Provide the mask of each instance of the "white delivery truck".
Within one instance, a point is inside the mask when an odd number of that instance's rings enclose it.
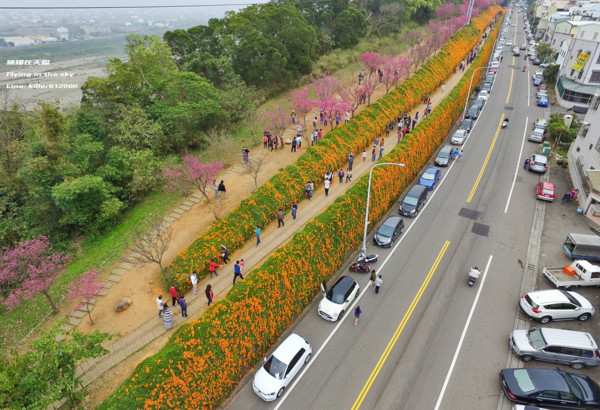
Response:
[[[579,286],[600,286],[600,267],[592,264],[590,262],[583,260],[576,260],[570,266],[550,267],[543,268],[543,275],[557,287],[567,289],[573,288]]]

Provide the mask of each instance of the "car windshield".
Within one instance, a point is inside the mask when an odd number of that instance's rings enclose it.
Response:
[[[263,367],[270,375],[279,380],[282,380],[284,377],[286,368],[286,364],[280,361],[273,355],[272,355],[263,366]]]
[[[578,399],[583,401],[584,399],[583,393],[579,385],[575,379],[570,375],[566,373],[562,372],[560,372],[564,378],[569,387],[571,394],[575,395]]]
[[[384,225],[381,226],[378,231],[378,234],[385,237],[391,237],[393,233],[393,229],[394,230],[392,226],[384,224]]]
[[[339,304],[343,304],[344,302],[344,294],[339,292],[335,290],[335,286],[334,288],[330,289],[326,296],[327,299],[334,303]]]
[[[532,308],[537,309],[539,308],[539,305],[533,301],[529,295],[526,295],[525,298],[526,301]]]
[[[418,197],[406,196],[404,200],[404,203],[408,205],[416,206],[418,201]]]
[[[582,306],[580,302],[573,296],[569,292],[563,291],[562,292],[563,294],[569,301],[577,306],[581,307]]]
[[[433,173],[429,173],[427,172],[422,175],[422,176],[423,179],[428,180],[434,180],[435,175]]]
[[[525,369],[516,369],[513,374],[518,385],[521,390],[525,392],[529,392],[534,390],[535,386],[527,370]]]
[[[536,350],[539,350],[545,347],[547,344],[544,338],[540,329],[534,329],[528,333],[528,337],[531,344]]]
[[[445,159],[449,158],[449,152],[445,151],[440,151],[439,155],[437,156],[440,158]]]

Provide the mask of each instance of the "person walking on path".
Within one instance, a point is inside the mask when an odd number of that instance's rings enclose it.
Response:
[[[375,283],[375,294],[378,294],[381,286],[383,282],[382,280],[382,276],[381,274],[376,278]]]
[[[564,194],[561,201],[563,206],[570,202],[571,198],[571,192],[568,192]]]
[[[174,286],[174,284],[173,283],[170,287],[170,293],[172,297],[172,304],[174,307],[177,301],[178,297],[176,290]]]
[[[379,159],[381,159],[382,158],[384,149],[383,145],[381,145],[380,148],[379,155]]]
[[[349,165],[349,170],[351,171],[353,167],[354,157],[353,151],[352,153],[351,151],[348,157]]]
[[[344,176],[345,175],[343,170],[341,168],[338,172],[338,174],[340,185],[343,182]]]
[[[292,204],[292,216],[294,220],[296,219],[297,211],[298,207],[296,202],[294,201]]]
[[[225,245],[222,244],[221,247],[221,256],[223,260],[223,261],[226,265],[230,260],[228,251]]]
[[[187,310],[187,303],[185,299],[184,295],[183,295],[178,298],[178,302],[181,308],[181,311],[182,317],[188,317]]]
[[[295,137],[293,140],[292,138],[291,148],[291,152],[296,152],[297,141]]]
[[[524,169],[527,170],[529,166],[530,162],[530,160],[531,159],[527,158],[524,163]]]
[[[464,150],[462,149],[461,149],[458,155],[458,161],[459,163],[462,159]]]
[[[227,194],[223,179],[221,181],[218,187],[218,191],[222,193],[225,197],[226,200],[228,197],[227,198]]]
[[[377,275],[375,270],[372,270],[370,276],[370,286],[373,287],[375,286],[376,277]]]
[[[245,269],[245,264],[244,259],[241,259],[240,262],[240,267],[242,273]]]
[[[162,298],[163,298],[162,295],[159,295],[156,300],[158,311],[158,317],[161,318],[163,312],[164,304]]]
[[[312,197],[313,189],[311,182],[309,181],[305,186],[306,195],[308,200],[310,201]]]
[[[328,196],[328,194],[330,186],[331,183],[329,179],[325,179],[324,182],[324,187],[326,196]]]
[[[255,235],[257,239],[257,247],[260,243],[260,240],[261,230],[259,226],[257,225],[256,224],[255,231]]]
[[[372,161],[373,163],[376,159],[376,148],[374,147],[372,151]]]
[[[219,187],[219,185],[216,180],[213,180],[213,187],[215,191],[215,199],[218,199]]]
[[[168,304],[164,304],[163,312],[163,316],[164,324],[165,329],[170,329],[173,327],[174,321],[172,316],[171,315],[171,311],[167,305]]]
[[[367,161],[366,160],[367,154],[366,156],[366,151],[367,150],[363,149],[362,158],[363,156],[363,162]]]
[[[244,277],[242,276],[240,262],[236,260],[236,264],[234,266],[234,273],[233,284],[235,284],[235,282],[238,277],[242,280],[244,280]]]
[[[197,287],[198,281],[197,274],[194,272],[193,271],[190,275],[190,280],[193,287],[193,295],[195,296],[197,293]]]
[[[210,306],[213,302],[213,293],[212,288],[210,284],[207,284],[207,286],[205,290],[205,295],[207,298],[208,302],[208,306]]]
[[[212,260],[209,263],[209,268],[210,278],[214,277],[213,276],[213,274],[217,276],[218,276],[216,269],[222,265],[217,264],[214,259],[210,259]]]
[[[352,174],[352,170],[350,169],[348,169],[346,173],[346,183],[351,182]]]
[[[281,208],[276,213],[278,224],[278,228],[282,226],[284,226],[284,214]]]
[[[362,313],[362,309],[361,311],[360,306],[357,306],[355,309],[354,316],[355,314],[355,321],[354,325],[356,326],[358,325],[358,321],[361,313]]]

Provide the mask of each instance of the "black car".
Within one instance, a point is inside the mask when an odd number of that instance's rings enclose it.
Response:
[[[397,237],[403,232],[404,228],[404,222],[402,218],[398,216],[389,216],[384,222],[377,230],[373,238],[376,245],[383,247],[391,247]]]
[[[535,58],[532,60],[532,64],[535,65],[539,65],[541,64],[541,60],[539,58]]]
[[[600,387],[588,376],[549,369],[525,368],[519,369],[502,369],[499,374],[502,387],[507,397],[517,403],[534,405],[576,409],[600,407]]]
[[[470,132],[472,125],[472,120],[468,118],[466,118],[462,120],[459,126],[459,129],[465,130],[468,132]]]
[[[466,118],[475,120],[476,119],[478,118],[479,111],[479,107],[474,105],[472,105],[469,109],[466,114]]]

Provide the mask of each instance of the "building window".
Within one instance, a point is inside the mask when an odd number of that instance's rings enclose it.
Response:
[[[571,78],[574,74],[575,70],[573,69],[572,69],[570,74]]]
[[[592,71],[589,82],[598,83],[600,83],[600,71]]]
[[[578,77],[578,78],[580,81],[583,75],[583,71],[580,71]]]
[[[595,95],[593,100],[592,103],[592,107],[595,111],[596,110],[599,108],[600,102],[600,96]]]
[[[581,128],[580,136],[583,138],[585,138],[589,130],[590,124],[584,123],[582,127]]]

